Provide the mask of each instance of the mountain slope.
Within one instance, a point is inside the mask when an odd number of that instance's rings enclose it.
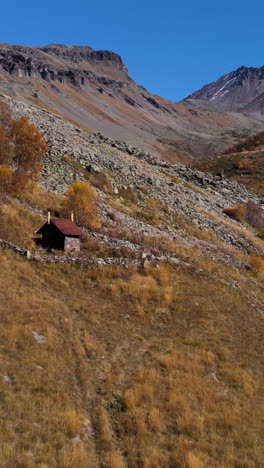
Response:
[[[224,174],[227,177],[244,184],[248,190],[252,191],[260,195],[264,196],[264,131],[257,134],[228,149],[225,154],[218,155],[213,158],[198,163],[195,167],[201,170],[215,174],[220,173]]]
[[[167,160],[187,162],[218,152],[243,138],[262,130],[262,122],[237,113],[220,112],[197,108],[185,103],[175,103],[151,94],[145,89],[137,84],[129,77],[127,69],[118,55],[108,51],[96,51],[89,47],[54,45],[39,47],[17,46],[2,44],[0,48],[0,92],[22,100],[53,112],[87,130],[99,132],[115,140],[118,139],[146,150]]]
[[[252,113],[258,114],[258,113],[262,115],[264,114],[264,91],[263,93],[259,95],[249,103],[241,108],[241,112],[250,113],[254,114]]]

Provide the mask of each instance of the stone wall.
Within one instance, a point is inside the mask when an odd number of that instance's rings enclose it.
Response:
[[[74,252],[72,251],[79,252],[80,250],[80,240],[79,238],[71,237],[67,237],[66,235],[64,243],[64,248],[65,252]]]
[[[7,241],[0,239],[0,246],[14,251],[15,252],[16,252],[22,256],[24,256],[28,258],[29,260],[30,256],[30,251],[23,249],[8,241]]]

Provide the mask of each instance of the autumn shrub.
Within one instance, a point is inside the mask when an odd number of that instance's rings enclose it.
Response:
[[[251,171],[252,168],[249,159],[243,159],[234,163],[234,168],[239,170],[240,171],[247,172]]]
[[[235,168],[240,170],[244,169],[244,165],[242,161],[237,161],[239,162],[235,163]]]
[[[228,150],[228,153],[234,153],[250,151],[255,150],[255,148],[261,145],[263,145],[264,141],[264,132],[259,132],[259,133],[241,141],[239,144],[231,146]]]
[[[42,168],[47,148],[42,135],[35,126],[30,123],[28,117],[24,116],[17,120],[12,120],[9,108],[5,103],[1,102],[0,105],[0,164],[5,166],[12,170],[13,175],[12,179],[13,191],[21,192],[25,187],[28,181],[37,181]],[[11,177],[9,177],[9,182],[11,185]]]
[[[246,219],[247,214],[245,206],[241,205],[238,205],[234,207],[230,207],[223,209],[223,213],[224,213],[231,218],[235,220],[240,222]]]
[[[75,181],[68,189],[65,194],[65,199],[63,205],[63,212],[66,217],[70,217],[72,211],[73,212],[76,223],[91,229],[97,229],[100,227],[100,223],[97,212],[96,201],[96,194],[92,187],[91,187],[89,183],[81,181]]]
[[[264,275],[264,258],[261,257],[257,255],[252,255],[249,262],[249,266],[252,271],[258,275]]]

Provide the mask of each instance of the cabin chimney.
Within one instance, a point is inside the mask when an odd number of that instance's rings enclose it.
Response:
[[[48,216],[47,219],[49,225],[50,223],[50,218],[51,220],[50,211],[48,211]]]
[[[71,212],[71,221],[74,222],[74,214],[75,213]]]

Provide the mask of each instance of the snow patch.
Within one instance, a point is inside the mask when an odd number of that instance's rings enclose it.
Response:
[[[219,94],[220,93],[225,89],[227,85],[235,79],[236,78],[231,78],[233,79],[228,80],[223,87],[222,87],[216,92],[212,98],[210,98],[210,101],[212,101],[216,99],[216,98]],[[228,91],[227,89],[224,93],[220,94],[219,98],[220,97],[221,97],[225,95]]]

